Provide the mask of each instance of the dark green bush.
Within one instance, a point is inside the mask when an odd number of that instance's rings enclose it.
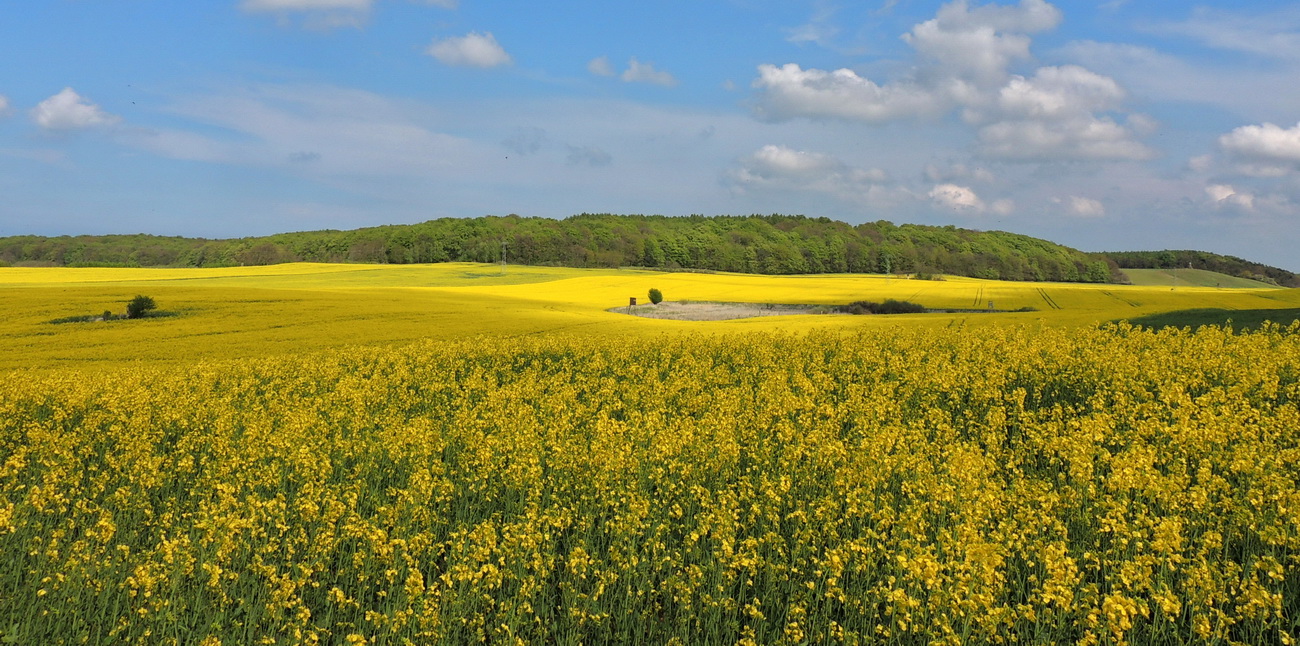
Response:
[[[156,303],[151,297],[138,295],[127,304],[127,318],[132,319],[136,319],[144,317],[148,311],[156,309]]]
[[[651,303],[656,305],[662,302],[663,298],[662,292],[656,288],[651,288],[648,293],[648,297]]]
[[[881,303],[866,301],[856,301],[843,307],[842,311],[855,315],[870,314],[896,314],[923,313],[927,311],[925,307],[919,304],[903,301],[889,299]]]

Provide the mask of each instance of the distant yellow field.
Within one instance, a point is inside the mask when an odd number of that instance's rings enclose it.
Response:
[[[0,324],[0,369],[114,366],[127,362],[174,362],[300,353],[350,345],[389,345],[425,339],[454,339],[478,336],[509,337],[554,333],[637,336],[684,332],[851,330],[880,326],[1024,324],[1073,326],[1186,308],[1262,309],[1300,307],[1300,291],[1003,282],[963,278],[934,281],[863,275],[774,276],[650,272],[639,270],[594,270],[453,263],[433,265],[337,265],[300,263],[270,266],[209,269],[0,268],[0,289],[8,314]],[[966,313],[867,317],[804,315],[708,322],[656,320],[607,311],[637,297],[643,302],[650,287],[661,289],[668,300],[833,304],[892,298],[916,302],[931,308],[1012,310],[1030,306],[1038,311],[1006,314]],[[177,317],[125,322],[49,324],[55,318],[123,310],[125,302],[138,293],[148,295]]]

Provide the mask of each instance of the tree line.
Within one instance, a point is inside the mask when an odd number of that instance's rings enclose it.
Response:
[[[68,236],[57,237],[19,236],[0,238],[0,264],[153,267],[164,266],[210,267],[271,264],[296,261],[373,263],[500,262],[523,264],[581,267],[643,267],[668,270],[703,270],[771,274],[876,273],[948,274],[992,279],[1081,282],[1123,282],[1120,266],[1110,255],[1084,252],[1036,238],[1011,233],[878,221],[854,225],[829,219],[796,215],[690,216],[583,214],[561,219],[511,215],[437,219],[416,224],[382,226],[343,231],[327,230],[222,240],[144,235]]]

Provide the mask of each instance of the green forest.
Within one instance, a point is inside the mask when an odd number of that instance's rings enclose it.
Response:
[[[640,267],[668,270],[726,271],[766,274],[903,273],[936,278],[945,274],[994,279],[1081,282],[1123,282],[1122,267],[1152,266],[1143,255],[1086,253],[1044,240],[1011,233],[877,221],[855,225],[829,219],[795,215],[689,216],[582,214],[563,219],[511,215],[438,219],[416,224],[383,226],[344,231],[326,230],[234,239],[208,239],[143,235],[63,236],[16,236],[0,238],[0,264],[38,266],[213,267],[297,262],[416,263],[467,261],[581,267]],[[1281,285],[1296,279],[1285,271],[1204,253],[1190,262],[1218,262],[1226,274],[1266,274]],[[1184,255],[1173,255],[1170,262],[1184,263]]]

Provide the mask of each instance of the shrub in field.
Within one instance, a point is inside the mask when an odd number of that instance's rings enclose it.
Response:
[[[147,312],[156,309],[156,302],[150,297],[142,295],[138,295],[130,301],[127,306],[127,318],[132,319],[136,319],[144,317]]]
[[[923,313],[927,311],[924,306],[912,302],[889,299],[881,303],[866,301],[856,301],[844,307],[842,311],[855,315],[870,314],[894,314]]]
[[[651,303],[656,305],[662,302],[663,298],[662,292],[656,288],[651,288],[648,293],[648,297]]]

